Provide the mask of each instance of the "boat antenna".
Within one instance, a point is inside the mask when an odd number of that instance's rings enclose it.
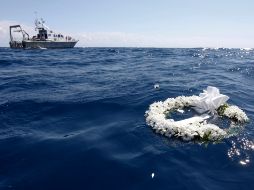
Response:
[[[45,24],[45,20],[42,18],[38,19],[37,11],[34,11],[35,17],[36,17],[35,22],[35,27],[36,25],[35,30],[35,31],[39,28],[43,27],[44,29],[44,27],[49,30],[50,30],[48,26],[46,25]]]
[[[34,10],[35,18],[38,19],[38,14],[37,16],[38,12],[36,10],[35,12]]]
[[[40,23],[39,22],[38,18],[37,11],[34,11],[35,17],[35,24],[36,28],[35,26],[35,31],[36,31]]]

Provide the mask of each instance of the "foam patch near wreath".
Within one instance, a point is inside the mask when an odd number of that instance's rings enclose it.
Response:
[[[149,109],[145,115],[147,124],[153,128],[156,132],[169,137],[175,136],[180,138],[186,141],[194,140],[194,139],[215,141],[220,140],[228,136],[227,130],[223,129],[216,125],[207,122],[208,119],[215,114],[226,117],[230,119],[232,124],[238,123],[239,124],[243,124],[249,120],[246,114],[238,107],[234,105],[230,105],[225,102],[230,98],[222,94],[221,95],[218,88],[208,86],[206,90],[198,96],[181,96],[174,98],[169,98],[163,102],[162,101],[156,102],[150,105]],[[193,108],[199,115],[186,119],[175,122],[173,118],[167,119],[167,115],[172,112],[186,108],[186,107]]]

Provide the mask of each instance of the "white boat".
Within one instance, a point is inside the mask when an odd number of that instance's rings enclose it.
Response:
[[[10,41],[9,43],[11,48],[15,48],[34,49],[41,49],[62,48],[73,48],[76,44],[79,41],[70,36],[66,36],[60,33],[56,33],[50,29],[50,28],[45,25],[45,21],[42,19],[36,19],[35,22],[35,31],[37,31],[38,32],[36,36],[30,37],[28,33],[24,30],[22,28],[20,25],[16,25],[10,26]],[[14,37],[13,32],[17,32],[22,34],[22,39],[17,41]]]

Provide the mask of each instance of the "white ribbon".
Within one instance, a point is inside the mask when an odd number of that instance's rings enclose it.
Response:
[[[193,103],[194,108],[198,113],[202,113],[206,112],[215,113],[218,108],[222,105],[226,103],[229,98],[228,96],[221,94],[218,88],[210,86],[209,87],[208,85],[207,90],[203,90],[203,93],[201,93],[200,92],[199,97],[196,102]]]
[[[190,124],[201,123],[208,119],[209,117],[210,119],[210,116],[206,114],[204,114],[200,116],[195,116],[190,118],[178,121],[173,122],[178,125],[186,125]]]

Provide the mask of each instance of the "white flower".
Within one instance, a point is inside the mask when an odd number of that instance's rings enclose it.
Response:
[[[224,114],[226,116],[230,118],[232,118],[237,119],[239,122],[244,123],[242,122],[247,122],[249,120],[247,116],[239,107],[235,106],[229,106],[229,107],[225,109]]]

